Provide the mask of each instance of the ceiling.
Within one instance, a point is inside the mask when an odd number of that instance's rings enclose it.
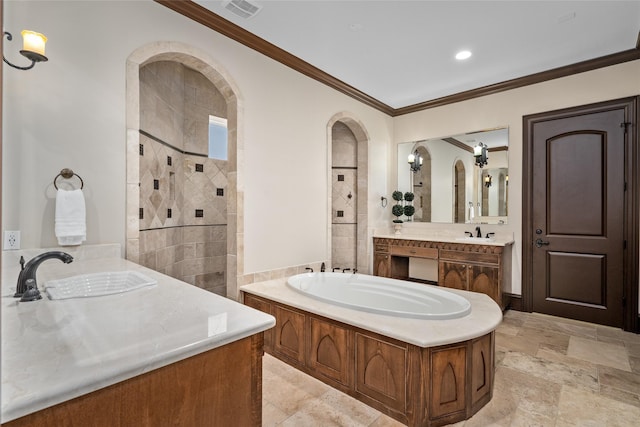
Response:
[[[366,1],[270,0],[247,0],[262,8],[252,18],[242,18],[225,9],[221,0],[194,0],[200,5],[393,109],[401,108],[467,91],[632,49],[637,49],[640,26],[640,1],[480,1],[370,0]],[[462,49],[471,50],[472,56],[463,62],[453,57]]]

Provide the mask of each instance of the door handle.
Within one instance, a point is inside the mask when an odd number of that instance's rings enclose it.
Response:
[[[540,238],[538,238],[535,242],[536,247],[540,248],[540,247],[549,245],[551,243],[548,241],[544,241]]]

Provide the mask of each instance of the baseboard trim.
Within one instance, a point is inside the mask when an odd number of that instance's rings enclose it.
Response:
[[[522,296],[520,295],[509,293],[502,293],[503,306],[505,307],[505,310],[511,309],[517,311],[523,311],[522,304]]]

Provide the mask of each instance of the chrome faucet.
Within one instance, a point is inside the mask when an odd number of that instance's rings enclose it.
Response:
[[[481,230],[479,226],[478,226],[475,228],[476,232],[476,237],[481,238],[482,236]]]
[[[46,260],[56,258],[67,264],[73,262],[73,257],[67,253],[59,251],[49,251],[36,256],[24,264],[24,259],[21,258],[22,269],[18,277],[16,291],[13,297],[22,297],[27,290],[27,281],[34,280],[28,284],[36,289],[37,289],[36,272],[41,263]]]

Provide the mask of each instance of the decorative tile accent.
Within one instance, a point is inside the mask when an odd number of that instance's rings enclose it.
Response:
[[[154,178],[153,183],[154,190],[158,190],[159,188],[159,180],[155,179]]]
[[[167,165],[170,166],[172,165],[172,158],[171,156],[167,156]]]
[[[143,208],[139,208],[139,219],[144,219],[144,210]]]
[[[205,165],[196,163],[195,166],[195,171],[198,172],[204,172],[204,166]]]
[[[139,153],[142,157],[144,154],[144,146],[143,144],[139,144]]]
[[[219,196],[224,196],[224,189],[222,188],[217,188],[216,191],[216,195]]]
[[[195,216],[196,218],[200,218],[204,217],[204,211],[201,209],[196,209],[195,212]]]
[[[338,174],[337,177],[337,181],[344,181],[345,179],[344,175],[342,174]]]
[[[344,217],[344,212],[345,211],[339,210],[336,212],[337,216],[338,217]]]
[[[172,210],[173,209],[169,208],[167,210],[167,218],[172,218]]]

